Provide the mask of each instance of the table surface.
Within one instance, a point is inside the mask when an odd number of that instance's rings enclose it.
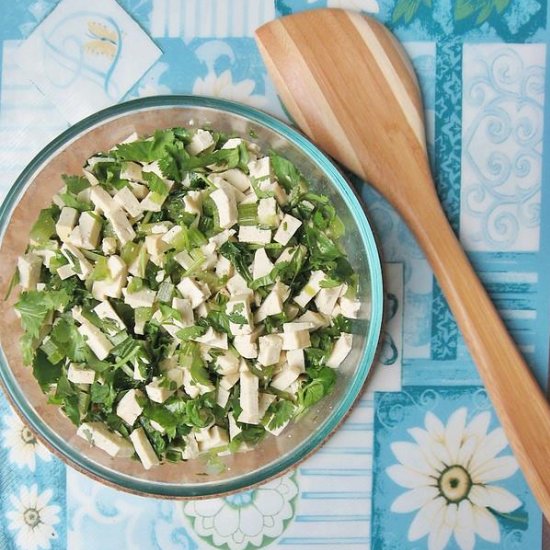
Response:
[[[550,203],[541,185],[549,169],[550,155],[542,155],[548,134],[544,98],[546,86],[547,5],[544,0],[160,0],[120,0],[120,5],[141,27],[134,26],[111,0],[86,3],[81,0],[14,0],[0,12],[1,61],[0,84],[0,191],[5,194],[31,156],[61,131],[103,104],[154,94],[178,93],[219,96],[249,104],[286,119],[253,39],[253,29],[268,20],[302,10],[328,6],[366,11],[390,26],[405,45],[421,82],[428,126],[428,143],[439,193],[451,221],[510,330],[540,382],[547,383],[550,291]],[[225,498],[183,503],[134,497],[103,486],[75,472],[48,453],[10,409],[3,396],[0,400],[0,509],[0,549],[223,548],[234,550],[267,546],[293,548],[330,547],[392,549],[534,549],[542,547],[543,519],[512,455],[450,311],[426,261],[407,229],[386,202],[364,183],[350,176],[362,197],[382,247],[388,304],[382,351],[367,391],[345,423],[325,446],[293,472],[256,489]],[[457,464],[472,482],[471,488],[456,480],[459,502],[453,504],[444,490],[426,488],[427,476],[442,477],[444,470]],[[43,53],[39,39],[52,48]],[[100,80],[102,93],[92,93]]]

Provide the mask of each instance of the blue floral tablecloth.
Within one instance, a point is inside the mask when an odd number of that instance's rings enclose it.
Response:
[[[448,215],[509,328],[541,384],[547,383],[550,291],[550,196],[541,183],[549,177],[550,155],[543,155],[550,128],[544,134],[546,74],[547,2],[543,0],[121,0],[118,5],[112,0],[4,0],[0,14],[0,190],[4,195],[29,159],[54,136],[93,110],[118,101],[152,94],[187,93],[227,97],[285,117],[253,39],[253,29],[276,16],[327,6],[367,11],[394,29],[411,56],[422,85],[428,124],[428,141],[440,196]],[[528,550],[541,549],[542,517],[513,457],[449,309],[421,251],[394,211],[369,187],[352,177],[363,197],[384,251],[388,307],[381,355],[369,388],[345,424],[324,447],[292,473],[256,489],[230,497],[184,503],[133,497],[93,482],[52,457],[0,398],[0,549],[178,549],[219,548],[238,550],[269,546],[296,549],[316,547],[335,548],[493,550],[497,548]]]

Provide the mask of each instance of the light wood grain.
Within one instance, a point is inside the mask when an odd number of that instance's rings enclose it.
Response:
[[[541,390],[515,345],[448,223],[437,197],[426,154],[421,98],[417,82],[409,62],[400,45],[384,27],[370,18],[344,11],[323,9],[296,14],[268,23],[256,32],[259,47],[284,104],[297,124],[322,148],[355,173],[372,183],[398,210],[422,246],[444,292],[482,377],[518,462],[546,517],[550,517],[550,408]]]

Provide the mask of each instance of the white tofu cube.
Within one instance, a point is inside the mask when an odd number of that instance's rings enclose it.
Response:
[[[229,291],[231,295],[246,294],[249,289],[246,281],[239,273],[235,273],[234,276],[229,279],[226,285],[227,290]]]
[[[128,185],[131,191],[138,200],[142,200],[146,197],[149,192],[149,190],[147,186],[133,181],[129,181]]]
[[[241,356],[248,359],[255,359],[258,355],[258,347],[254,337],[250,334],[244,335],[235,336],[233,343],[234,347]]]
[[[211,174],[208,178],[211,183],[219,190],[223,190],[235,203],[240,203],[245,198],[245,194],[240,191],[232,185],[222,177],[218,175]]]
[[[294,258],[295,254],[298,254],[300,248],[302,251],[302,253],[305,252],[305,245],[299,245],[297,246],[293,246],[285,248],[277,259],[275,263],[278,264],[282,262],[290,262]]]
[[[219,387],[224,389],[229,390],[236,384],[240,377],[240,374],[237,370],[237,372],[229,374],[222,376],[219,382]]]
[[[145,469],[148,470],[152,467],[159,465],[159,460],[151,444],[148,439],[144,430],[140,427],[131,432],[129,437],[134,447],[136,453],[140,459]]]
[[[100,212],[104,213],[106,217],[113,211],[119,209],[111,196],[104,188],[99,185],[93,186],[90,192],[90,196],[91,200],[94,205]]]
[[[228,259],[221,255],[220,255],[217,260],[215,268],[216,275],[219,277],[227,276],[228,277],[232,276],[233,272],[233,267],[231,263]]]
[[[275,401],[276,397],[275,395],[266,393],[259,393],[259,415],[260,421],[265,415],[270,405]]]
[[[190,434],[184,438],[185,442],[185,447],[182,453],[182,458],[185,460],[190,460],[194,459],[198,457],[200,452],[199,449],[198,444],[193,434]]]
[[[78,220],[79,214],[77,210],[71,207],[64,206],[61,210],[59,218],[56,224],[56,232],[58,236],[62,242],[66,242],[68,239]]]
[[[209,238],[209,244],[215,244],[215,249],[217,249],[231,238],[237,232],[233,229],[226,229],[216,234]]]
[[[182,231],[183,230],[181,226],[177,225],[176,225],[162,235],[162,240],[166,245],[170,246],[176,238]]]
[[[95,186],[100,184],[98,180],[93,173],[88,170],[84,169],[83,170],[83,176],[87,179],[91,186]]]
[[[135,218],[139,217],[143,212],[141,205],[132,191],[128,187],[124,187],[115,194],[113,198],[120,208],[124,209],[130,217]]]
[[[216,332],[211,326],[203,336],[198,337],[193,339],[194,341],[213,347],[220,349],[227,350],[228,348],[228,343],[227,334],[223,333]]]
[[[228,315],[232,315],[240,321],[242,320],[242,323],[238,322],[230,321],[230,330],[232,335],[240,335],[252,333],[253,327],[253,320],[250,308],[249,300],[247,295],[234,295],[226,305],[226,311]]]
[[[234,149],[239,147],[243,142],[244,141],[240,138],[229,138],[220,149]]]
[[[222,228],[229,228],[237,223],[238,215],[235,197],[223,189],[217,189],[209,195],[218,210],[219,226]]]
[[[239,400],[242,411],[237,421],[249,424],[258,424],[260,420],[259,413],[259,378],[246,369],[240,372],[240,396]]]
[[[76,433],[80,437],[88,441],[91,445],[101,449],[112,457],[121,458],[130,458],[134,453],[134,447],[130,442],[117,433],[111,432],[105,424],[101,422],[84,422],[78,428]]]
[[[239,242],[249,243],[256,244],[267,244],[271,242],[271,229],[261,229],[255,226],[246,226],[242,225],[239,227],[238,238]]]
[[[296,349],[294,350],[288,350],[286,353],[286,360],[289,368],[299,370],[300,373],[305,372],[305,358],[304,354],[303,349]]]
[[[166,430],[157,422],[153,420],[150,420],[150,424],[152,428],[162,434],[164,434]]]
[[[264,320],[267,316],[276,315],[282,313],[284,302],[288,296],[289,288],[285,285],[279,282],[274,285],[271,291],[254,314],[254,321],[258,323]]]
[[[335,307],[344,285],[338,285],[340,286],[329,288],[321,288],[315,298],[315,303],[319,312],[327,315],[331,315]]]
[[[42,259],[40,256],[30,253],[29,253],[19,257],[17,262],[19,277],[19,284],[23,290],[35,290],[40,279],[40,275],[42,263]]]
[[[310,335],[309,331],[305,330],[300,331],[290,332],[284,332],[282,335],[283,341],[282,350],[293,350],[306,348],[311,346]]]
[[[72,231],[68,238],[65,242],[74,246],[79,249],[84,248],[82,240],[82,236],[80,226],[76,226]]]
[[[204,256],[204,260],[201,266],[202,270],[209,270],[214,269],[216,265],[218,260],[218,256],[215,251],[216,251],[216,247],[215,243],[209,243],[200,247],[200,249]]]
[[[190,254],[185,250],[179,252],[173,256],[175,261],[180,264],[183,268],[187,270],[188,269],[193,265],[194,261]]]
[[[286,332],[308,331],[313,330],[315,327],[314,323],[309,321],[294,321],[296,322],[283,323],[283,331]]]
[[[147,235],[145,238],[145,244],[147,252],[153,257],[157,257],[161,255],[168,247],[167,243],[163,239],[164,234],[156,234],[152,235]]]
[[[198,129],[193,136],[190,142],[186,147],[187,152],[192,155],[197,155],[203,151],[208,149],[214,145],[214,140],[211,133],[207,131],[202,129]]]
[[[67,379],[71,382],[75,384],[92,384],[95,380],[96,372],[92,369],[74,363],[70,363],[67,373]]]
[[[97,248],[99,244],[99,238],[102,224],[98,218],[98,215],[90,212],[83,212],[80,216],[79,221],[79,225],[82,244],[82,248],[90,250],[93,250]]]
[[[200,215],[202,211],[203,193],[202,191],[190,191],[183,197],[184,207],[184,211],[188,213],[193,214]]]
[[[227,351],[217,356],[215,362],[216,366],[216,370],[219,374],[224,375],[231,374],[239,371],[239,359],[232,351]]]
[[[322,271],[318,270],[311,273],[308,283],[304,286],[299,294],[295,297],[293,299],[300,307],[305,308],[308,303],[314,298],[321,289],[320,283],[327,277]]]
[[[65,280],[70,277],[76,275],[76,273],[73,268],[70,264],[66,264],[59,267],[56,272],[58,276],[59,276],[61,280]]]
[[[357,319],[359,311],[361,306],[361,302],[357,300],[353,300],[342,295],[339,300],[340,310],[341,310],[341,314],[348,318]]]
[[[151,307],[155,301],[157,296],[157,292],[147,288],[143,288],[137,291],[133,292],[129,292],[127,288],[123,289],[122,293],[124,297],[124,303],[135,309],[143,307]]]
[[[78,248],[73,245],[68,243],[64,243],[61,248],[62,253],[67,259],[73,270],[81,280],[85,280],[90,274],[92,270],[92,266],[88,260],[84,256]]]
[[[80,323],[78,330],[85,340],[87,344],[97,357],[101,360],[105,359],[109,354],[111,350],[114,346],[100,330],[83,316],[82,316],[80,308],[76,307],[72,311],[72,315],[75,321]]]
[[[353,335],[348,333],[342,333],[336,342],[332,351],[328,359],[327,360],[326,365],[331,368],[338,368],[351,351],[353,339]]]
[[[129,389],[119,402],[116,410],[116,414],[129,425],[132,426],[143,411],[143,407],[139,404],[138,398],[143,398],[144,394],[140,390],[134,389]]]
[[[260,248],[255,251],[254,259],[253,264],[253,279],[256,280],[262,277],[269,275],[273,269],[274,265],[269,258],[264,248]]]
[[[166,234],[169,230],[173,228],[173,223],[169,221],[162,221],[164,222],[159,222],[152,225],[150,230],[152,235],[153,234],[162,234],[162,235]]]
[[[201,453],[212,450],[217,448],[226,446],[229,442],[227,431],[222,428],[218,426],[213,426],[208,429],[207,436],[204,440],[199,442],[199,448]]]
[[[58,244],[54,241],[48,241],[47,248],[39,249],[35,249],[32,253],[41,258],[43,263],[45,267],[50,268],[52,260],[56,258],[56,254],[59,250]]]
[[[306,323],[311,323],[313,326],[312,330],[316,330],[329,326],[330,322],[330,317],[323,315],[325,314],[315,312],[308,310],[303,315],[296,319],[297,322]]]
[[[223,408],[225,408],[228,402],[230,396],[230,392],[220,387],[219,387],[217,391],[217,397],[216,401],[219,406]]]
[[[285,214],[274,236],[274,241],[275,241],[283,245],[286,245],[302,224],[300,220],[288,214]]]
[[[128,180],[138,182],[143,182],[142,167],[140,164],[133,162],[123,162],[120,173],[120,179],[124,180]]]
[[[262,180],[266,179],[271,178],[272,175],[270,158],[266,156],[250,162],[248,164],[249,173],[251,178],[255,178],[257,180]]]
[[[172,299],[172,308],[176,309],[181,315],[181,320],[175,320],[174,323],[181,326],[183,328],[194,324],[193,309],[190,300],[183,298],[178,298],[176,297]]]
[[[115,238],[113,237],[105,237],[102,242],[101,246],[102,250],[105,255],[111,255],[116,253],[117,247],[117,243]]]
[[[146,393],[150,400],[158,403],[162,403],[168,399],[175,391],[175,389],[172,389],[167,386],[166,381],[155,377],[150,383],[145,386]]]
[[[270,385],[274,388],[278,390],[283,391],[287,389],[291,384],[297,380],[302,371],[300,368],[287,366],[273,378]]]
[[[241,169],[233,168],[220,173],[219,175],[222,177],[234,187],[243,193],[246,193],[250,188],[250,179]]]
[[[126,215],[123,210],[117,207],[118,208],[105,213],[111,223],[111,225],[116,236],[123,246],[124,245],[133,240],[136,236],[136,234]]]
[[[278,363],[283,345],[283,340],[280,335],[274,334],[259,337],[259,352],[257,360],[263,366],[269,366]]]
[[[184,277],[177,286],[178,291],[180,292],[183,298],[187,298],[190,302],[193,309],[194,309],[201,305],[212,294],[206,285],[202,285],[198,282],[188,277]]]
[[[178,366],[168,369],[164,372],[164,376],[169,380],[175,383],[177,389],[184,385],[184,377],[185,369]]]
[[[257,213],[259,225],[266,226],[273,228],[279,226],[279,216],[277,210],[277,200],[273,197],[259,199],[258,204],[258,208]]]

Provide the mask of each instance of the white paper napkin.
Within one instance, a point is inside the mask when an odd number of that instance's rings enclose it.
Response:
[[[69,122],[73,123],[98,110],[118,102],[159,57],[163,54],[146,33],[119,5],[115,0],[62,0],[58,5],[22,44],[17,51],[16,60],[32,82],[50,99]]]

